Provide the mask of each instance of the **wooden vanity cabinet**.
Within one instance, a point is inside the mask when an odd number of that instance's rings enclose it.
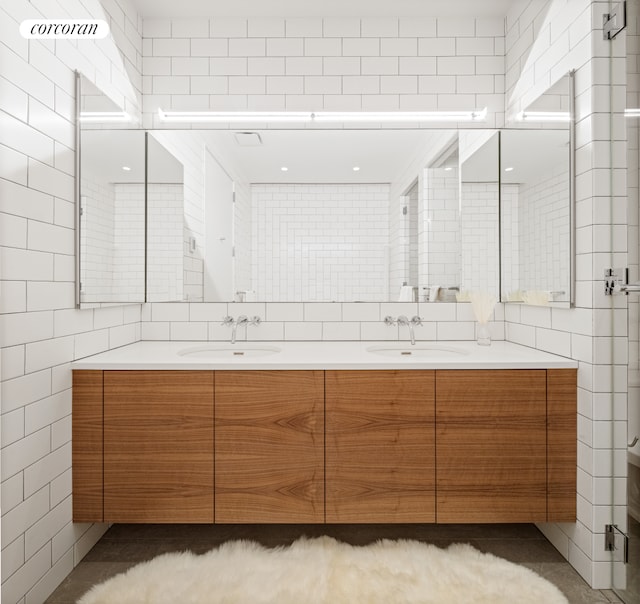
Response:
[[[221,371],[216,373],[215,396],[215,523],[324,523],[324,371],[277,371]]]
[[[437,521],[441,523],[532,522],[547,520],[546,498],[547,478],[546,421],[546,370],[501,370],[481,371],[452,370],[436,372],[436,391]]]
[[[576,369],[494,370],[455,370],[442,370],[116,371],[73,371],[73,517],[75,522],[276,523],[401,523],[576,522]]]
[[[214,373],[210,371],[104,371],[104,521],[138,523],[211,523],[214,519],[213,466],[213,387]]]
[[[326,371],[326,522],[331,523],[370,523],[435,522],[435,452],[434,397],[435,371],[384,371]]]

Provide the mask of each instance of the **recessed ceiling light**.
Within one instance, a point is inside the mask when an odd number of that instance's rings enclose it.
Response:
[[[283,166],[279,169],[282,169],[280,170],[284,172],[288,171],[288,167],[284,166]]]
[[[450,166],[444,168],[446,172],[447,171],[451,171],[453,168]]]
[[[127,171],[131,171],[131,168],[128,166],[122,166],[122,170]]]
[[[514,168],[512,167],[507,167],[503,170],[506,172],[509,172],[514,170]]]
[[[355,170],[356,172],[360,170],[360,167],[359,166],[355,166],[352,168],[354,172]]]

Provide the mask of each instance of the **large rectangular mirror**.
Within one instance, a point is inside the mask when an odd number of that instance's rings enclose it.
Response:
[[[462,290],[483,289],[498,295],[497,192],[490,212],[483,218],[494,221],[482,235],[490,238],[491,255],[480,246],[470,246],[477,222],[470,193],[469,203],[460,198],[458,130],[265,130],[153,131],[185,166],[185,188],[202,211],[190,213],[184,240],[192,242],[192,260],[203,262],[200,293],[190,276],[186,299],[209,301],[384,301],[411,300],[454,301]],[[497,149],[492,159],[494,173],[498,163]],[[472,193],[474,184],[465,187]]]
[[[485,291],[505,301],[560,303],[569,298],[569,188],[567,130],[421,130],[417,129],[341,130],[183,130],[135,131],[82,129],[82,173],[81,262],[82,302],[204,301],[209,302],[248,301],[288,302],[297,301],[375,302],[388,301],[466,301],[471,291]]]

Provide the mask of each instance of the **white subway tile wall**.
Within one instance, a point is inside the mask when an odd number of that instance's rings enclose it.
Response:
[[[210,19],[206,36],[207,19],[201,20],[197,28],[190,29],[186,21],[145,20],[143,73],[147,81],[144,100],[145,126],[157,121],[157,108],[179,110],[195,109],[194,94],[198,109],[223,110],[428,110],[489,108],[487,126],[498,125],[503,120],[504,94],[504,19],[476,19],[470,16],[455,19],[341,18],[269,19],[254,18]]]
[[[409,333],[406,328],[385,325],[384,320],[386,316],[406,315],[410,318],[417,315],[421,317],[423,325],[415,329],[417,341],[450,340],[475,340],[475,320],[469,303],[376,303],[358,302],[328,303],[268,302],[264,303],[196,303],[189,304],[153,303],[144,305],[142,316],[142,340],[191,340],[227,341],[232,337],[230,328],[221,324],[227,314],[236,318],[241,315],[252,316],[258,315],[262,320],[262,324],[238,331],[238,341],[294,340],[321,341],[359,340],[366,341],[387,340],[408,341]],[[498,304],[491,321],[492,339],[504,340],[504,312]],[[206,322],[209,327],[208,332],[202,327]]]
[[[627,265],[626,237],[622,237],[615,246],[608,235],[626,222],[626,154],[609,149],[618,149],[618,142],[627,138],[623,114],[625,102],[620,74],[624,74],[626,34],[612,42],[604,42],[597,23],[601,13],[598,2],[555,2],[544,5],[526,1],[511,8],[506,19],[506,113],[509,121],[570,70],[576,69],[576,188],[576,309],[549,308],[542,310],[507,306],[505,327],[507,340],[569,356],[579,361],[578,384],[578,522],[574,525],[538,525],[542,530],[593,588],[611,587],[611,578],[620,569],[612,569],[610,559],[601,554],[605,523],[614,521],[626,528],[626,468],[616,466],[613,477],[610,469],[597,462],[602,452],[613,454],[612,447],[626,451],[624,434],[613,441],[599,438],[612,433],[613,423],[626,423],[626,355],[608,354],[613,348],[611,330],[602,329],[616,322],[617,311],[622,313],[617,330],[626,327],[626,298],[605,297],[602,282],[605,267]],[[609,102],[610,69],[615,82],[612,108]],[[604,354],[596,350],[599,331],[604,341]],[[523,222],[519,221],[519,232],[509,234],[513,239],[523,237]],[[545,240],[538,243],[541,255],[550,242]],[[514,274],[517,267],[512,261],[511,269]],[[616,183],[611,191],[609,181]]]
[[[133,116],[138,114],[141,101],[142,22],[127,0],[114,0],[103,5],[93,0],[61,14],[58,3],[15,0],[0,6],[1,39],[0,44],[0,194],[2,314],[0,318],[2,457],[2,601],[8,603],[43,602],[106,530],[106,525],[74,525],[71,521],[71,360],[137,341],[141,338],[140,305],[75,310],[74,265],[74,118],[75,112],[74,69],[79,69]],[[20,21],[31,18],[58,18],[62,16],[99,18],[108,20],[113,37],[98,41],[27,41],[18,34]],[[93,250],[84,249],[93,279],[111,285],[112,267],[100,260],[113,226],[113,211],[89,212],[87,219],[101,223],[103,237]],[[102,190],[91,191],[102,204],[108,196],[114,209],[115,197]]]
[[[565,355],[579,360],[579,422],[578,524],[539,526],[593,587],[610,587],[611,565],[601,552],[603,525],[613,519],[625,528],[624,464],[616,464],[614,477],[602,458],[624,442],[624,435],[611,442],[611,431],[623,432],[626,400],[625,299],[604,298],[600,277],[608,262],[625,267],[627,258],[624,138],[624,85],[614,86],[614,127],[611,135],[608,94],[610,43],[601,41],[601,3],[589,0],[513,3],[505,19],[442,18],[146,19],[144,23],[127,0],[89,0],[82,6],[93,18],[108,18],[113,37],[99,43],[25,41],[16,33],[21,19],[59,16],[56,3],[13,0],[0,6],[0,180],[2,311],[0,326],[2,394],[2,514],[3,602],[42,602],[103,533],[104,525],[72,525],[70,507],[70,362],[77,357],[142,339],[227,340],[230,330],[220,324],[224,315],[260,315],[265,321],[247,332],[253,340],[318,339],[405,340],[405,330],[382,323],[387,314],[421,315],[425,325],[416,331],[419,339],[474,339],[476,325],[468,304],[336,303],[332,305],[253,303],[154,304],[80,310],[73,309],[73,69],[79,69],[134,116],[143,104],[143,126],[157,124],[157,109],[268,110],[428,110],[489,108],[485,127],[501,126],[570,69],[577,68],[577,308],[534,311],[510,305],[496,307],[491,335]],[[198,252],[186,257],[185,298],[202,300],[203,178],[188,167],[198,152],[184,147],[186,213],[183,243],[195,236]],[[406,179],[394,185],[387,197],[388,224],[395,233],[405,195],[418,172],[410,165]],[[405,240],[389,239],[389,270],[397,285],[404,272]],[[258,226],[250,217],[250,194],[242,191],[242,237],[247,243]],[[625,31],[613,43],[613,75],[624,74]],[[416,150],[416,166],[428,166],[429,150]],[[243,260],[243,280],[248,281],[251,250]],[[606,140],[615,138],[611,173]],[[613,320],[615,330],[601,330]]]

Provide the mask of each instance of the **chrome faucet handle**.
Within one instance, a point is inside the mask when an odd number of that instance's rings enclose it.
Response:
[[[409,325],[410,323],[409,319],[404,315],[400,315],[397,319],[397,323],[400,325]]]
[[[262,321],[262,320],[259,316],[255,315],[249,320],[249,324],[255,326],[259,325]]]
[[[418,326],[422,326],[423,325],[421,317],[417,316],[413,316],[410,322],[414,325]]]
[[[237,320],[238,325],[250,323],[249,322],[249,318],[245,315],[240,315]]]
[[[228,315],[223,318],[223,323],[222,321],[221,325],[230,326],[234,324],[235,322],[234,318],[231,316]]]
[[[391,316],[389,315],[384,318],[384,323],[389,326],[392,326],[396,324],[396,320]]]

